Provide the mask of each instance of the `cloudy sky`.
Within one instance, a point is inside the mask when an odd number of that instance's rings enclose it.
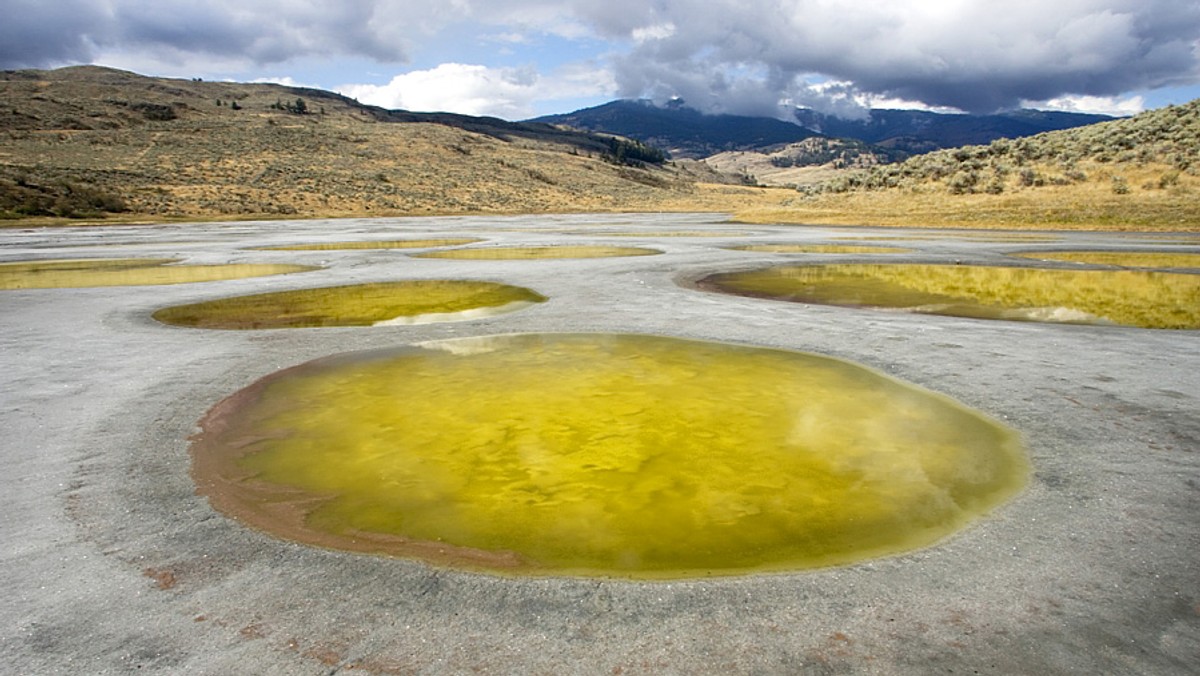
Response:
[[[780,116],[792,104],[855,117],[868,107],[912,107],[979,112],[1026,107],[1124,114],[1200,98],[1200,0],[422,0],[0,0],[0,68],[46,68],[91,62],[149,75],[243,81],[266,80],[335,90],[375,105],[421,111],[448,111],[513,119],[573,110],[618,98],[683,99],[704,111]]]

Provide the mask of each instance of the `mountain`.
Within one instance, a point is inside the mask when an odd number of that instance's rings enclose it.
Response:
[[[1015,139],[997,139],[988,144],[945,149],[914,156],[902,162],[838,172],[820,180],[799,185],[797,197],[778,208],[738,213],[742,222],[1022,229],[1062,229],[1100,231],[1157,231],[1200,233],[1200,99],[1189,103],[1145,111],[1135,116]],[[1195,236],[1172,239],[1173,244],[1197,244]]]
[[[916,110],[874,109],[863,119],[847,119],[819,113],[809,109],[797,109],[795,115],[799,124],[812,131],[826,136],[851,138],[915,154],[946,148],[985,144],[1000,138],[1021,138],[1045,132],[1078,127],[1115,119],[1106,115],[1030,110],[1025,109],[989,115],[947,114]]]
[[[667,151],[674,158],[703,158],[723,151],[755,150],[794,143],[819,134],[792,123],[771,118],[728,115],[708,115],[682,105],[658,106],[646,100],[619,100],[565,114],[539,117],[529,121],[567,128],[624,136]]]
[[[654,153],[635,143],[539,123],[515,123],[492,118],[385,110],[331,92],[269,84],[155,78],[102,67],[84,66],[50,70],[0,71],[0,220],[39,216],[94,217],[123,212],[126,218],[283,215],[316,215],[703,209],[702,202],[710,197],[696,183],[736,182],[699,163],[656,164]],[[742,189],[726,184],[727,195]]]
[[[1099,180],[1119,195],[1131,192],[1130,178],[1142,179],[1138,187],[1151,192],[1171,189],[1190,181],[1200,164],[1200,99],[1187,104],[1148,111],[1135,116],[1015,139],[999,138],[986,145],[976,145],[933,151],[896,164],[874,166],[843,174],[826,183],[807,187],[804,192],[875,190],[892,188],[945,190],[953,194],[1002,193],[1008,191],[1093,184]]]
[[[864,119],[844,119],[801,108],[795,111],[796,123],[771,118],[704,114],[679,102],[661,106],[642,100],[619,100],[567,114],[544,116],[530,121],[595,132],[616,134],[641,141],[668,151],[674,157],[702,158],[728,151],[774,152],[783,146],[816,136],[851,139],[883,147],[881,155],[897,150],[904,156],[945,148],[987,143],[998,138],[1018,138],[1049,131],[1076,127],[1113,119],[1103,115],[1022,110],[990,115],[949,114],[912,110],[872,110]]]

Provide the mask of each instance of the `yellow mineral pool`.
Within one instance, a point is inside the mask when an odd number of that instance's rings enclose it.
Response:
[[[1014,431],[945,397],[843,361],[793,351],[652,336],[615,334],[527,334],[453,340],[330,357],[277,373],[229,397],[209,412],[191,449],[195,482],[215,507],[245,523],[282,537],[325,547],[414,558],[441,565],[510,574],[666,579],[787,571],[842,564],[932,545],[1005,502],[1023,487],[1028,471],[1027,455]]]

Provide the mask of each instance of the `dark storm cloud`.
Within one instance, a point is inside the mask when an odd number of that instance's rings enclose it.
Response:
[[[0,67],[40,67],[90,61],[105,55],[134,53],[215,56],[231,61],[243,60],[259,64],[277,63],[301,56],[328,55],[355,55],[393,62],[405,60],[404,32],[414,25],[396,20],[397,3],[375,2],[321,2],[294,0],[279,2],[218,0],[204,3],[134,0],[76,0],[72,2],[19,0],[0,30]]]
[[[106,24],[108,19],[101,3],[88,0],[48,3],[43,0],[9,0],[3,12],[4,20],[0,22],[0,68],[43,67],[62,63],[85,62],[90,59],[94,49],[88,33],[95,27]]]
[[[819,99],[821,91],[805,85],[816,76],[851,84],[856,92],[976,111],[990,111],[1062,95],[1110,96],[1138,89],[1200,82],[1200,3],[1174,0],[1061,0],[1057,2],[1014,0],[1007,2],[942,0],[844,3],[825,0],[748,2],[686,0],[660,3],[640,12],[631,5],[620,20],[611,4],[597,16],[597,25],[616,32],[637,16],[656,29],[642,31],[643,39],[618,60],[617,78],[625,94],[684,95],[695,103],[719,108],[728,105],[725,94],[739,88],[760,93],[749,98]]]
[[[988,111],[1061,96],[1113,96],[1136,90],[1200,83],[1200,0],[741,0],[446,0],[436,3],[407,0],[211,0],[202,4],[175,0],[8,0],[0,35],[0,67],[46,66],[95,60],[142,64],[151,72],[164,63],[219,59],[232,63],[263,65],[304,57],[362,56],[386,63],[402,63],[410,51],[435,43],[442,54],[455,47],[447,36],[497,32],[518,36],[553,33],[568,40],[586,36],[612,41],[610,62],[621,96],[682,97],[701,109],[763,114],[777,109],[780,100],[850,114],[863,97],[896,98],[973,111]]]

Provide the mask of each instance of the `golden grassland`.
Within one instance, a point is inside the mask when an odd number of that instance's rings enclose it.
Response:
[[[1196,231],[1200,224],[1200,104],[1199,100],[1184,105],[1163,107],[1131,117],[1018,139],[998,139],[985,146],[967,146],[919,155],[897,164],[880,165],[845,172],[833,179],[799,188],[799,196],[780,209],[755,210],[741,215],[749,222],[819,222],[823,223],[1055,229]]]
[[[781,223],[1007,229],[1123,231],[1200,231],[1200,178],[1182,174],[1174,186],[1160,189],[1158,181],[1173,170],[1164,165],[1147,165],[1139,167],[1098,167],[1086,182],[1068,185],[1050,185],[1033,188],[1010,188],[999,194],[952,194],[940,185],[928,184],[909,189],[901,188],[812,195],[792,195],[777,206],[752,207],[737,212],[737,221],[756,224]],[[1112,175],[1122,175],[1130,192],[1122,194],[1113,191]]]
[[[98,68],[87,67],[45,71],[0,72],[0,215],[7,226],[233,219],[639,211],[726,211],[779,202],[767,190],[735,184],[736,180],[695,161],[631,166],[606,157],[609,142],[603,137],[550,127],[447,115],[417,115],[372,108],[333,94],[268,85],[165,80]],[[304,114],[293,109],[300,100],[306,101]]]
[[[628,166],[604,157],[604,138],[555,128],[456,116],[423,116],[371,108],[333,94],[262,84],[213,83],[149,78],[98,67],[0,73],[0,228],[238,219],[597,212],[709,212],[733,214],[733,221],[753,223],[1037,229],[1200,231],[1200,181],[1195,167],[1176,167],[1186,153],[1171,145],[1175,166],[1162,152],[1142,153],[1132,140],[1107,161],[1039,160],[999,170],[997,151],[984,147],[967,153],[979,178],[966,193],[953,187],[964,173],[958,160],[935,154],[909,161],[939,162],[955,175],[904,181],[895,187],[816,192],[746,185],[702,162],[684,161]],[[1105,144],[1125,139],[1124,127],[1113,127],[1101,135],[1051,136],[1022,150]],[[1160,114],[1156,135],[1197,118],[1184,106],[1168,119]],[[308,100],[306,114],[287,110],[299,97]],[[1037,186],[1022,184],[1022,175],[1035,168]],[[981,190],[987,181],[1002,187],[997,193]],[[1008,163],[1016,152],[1008,148],[1000,159]]]

